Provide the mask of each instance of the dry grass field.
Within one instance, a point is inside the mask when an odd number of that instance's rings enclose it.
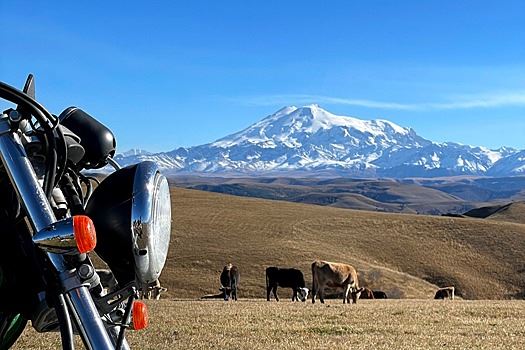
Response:
[[[212,301],[163,300],[149,303],[151,322],[149,329],[138,332],[129,332],[127,337],[133,349],[222,349],[348,349],[352,348],[381,349],[522,349],[525,342],[525,301],[446,301],[420,300],[371,300],[359,301],[357,305],[344,305],[334,300],[328,301],[326,305],[308,303],[270,302],[259,300],[243,300],[236,302]],[[47,349],[60,348],[58,334],[37,335],[33,330],[28,328],[17,342],[15,349]]]
[[[520,212],[517,206],[508,217],[501,215],[495,220],[379,213],[232,196],[194,190],[172,188],[173,225],[169,256],[160,281],[169,289],[162,300],[149,302],[152,326],[143,332],[129,333],[129,341],[135,349],[314,349],[363,347],[373,349],[523,349],[525,342],[525,301],[504,299],[523,299],[525,290],[525,225],[516,222]],[[289,302],[291,291],[280,289],[281,302],[265,302],[265,268],[270,265],[297,267],[303,271],[309,286],[311,282],[310,263],[317,258],[354,264],[359,273],[361,285],[383,290],[390,296],[389,300],[360,300],[357,305],[342,305],[341,300],[328,300],[327,305]],[[197,300],[201,296],[218,292],[220,271],[227,262],[235,263],[241,271],[240,301],[236,303],[217,300]],[[15,349],[47,349],[60,347],[58,334],[37,335],[29,326],[16,344]],[[445,301],[432,301],[437,286],[454,285],[463,300]]]
[[[305,274],[307,285],[311,283],[310,263],[316,258],[353,264],[359,272],[362,285],[386,291],[392,298],[432,298],[437,286],[455,285],[459,295],[466,299],[504,299],[523,298],[525,289],[525,225],[496,220],[444,217],[420,215],[379,213],[233,196],[186,189],[172,188],[173,225],[171,245],[167,263],[160,281],[168,288],[168,297],[195,298],[218,291],[220,270],[230,261],[238,265],[241,273],[240,297],[261,298],[265,296],[265,280],[264,271],[267,266],[291,266],[300,268]],[[290,293],[282,291],[284,298]]]

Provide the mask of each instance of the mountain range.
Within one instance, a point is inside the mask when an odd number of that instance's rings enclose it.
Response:
[[[116,160],[124,165],[146,160],[156,161],[166,173],[222,175],[297,174],[303,176],[317,174],[366,177],[392,177],[396,178],[453,176],[457,175],[496,176],[524,175],[525,171],[525,150],[518,150],[508,147],[492,150],[485,147],[464,145],[452,142],[438,143],[421,137],[411,128],[403,127],[386,120],[364,120],[353,117],[335,115],[314,104],[301,107],[290,106],[283,108],[243,130],[207,144],[186,148],[182,147],[168,152],[152,153],[142,150],[133,150],[117,155]]]

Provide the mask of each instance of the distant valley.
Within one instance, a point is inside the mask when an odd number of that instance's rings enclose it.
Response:
[[[448,214],[462,214],[476,208],[491,206],[499,207],[512,202],[525,201],[525,177],[507,177],[499,178],[477,177],[426,178],[412,179],[367,179],[333,178],[320,179],[308,178],[258,177],[235,178],[187,176],[172,176],[169,181],[176,186],[181,187],[234,195],[335,207],[373,211],[439,215]]]

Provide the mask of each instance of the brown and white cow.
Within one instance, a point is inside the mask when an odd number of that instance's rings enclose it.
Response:
[[[320,301],[324,304],[324,290],[326,287],[337,288],[343,288],[343,303],[350,303],[350,297],[352,298],[352,302],[356,303],[363,289],[364,288],[359,288],[357,273],[354,267],[346,264],[321,261],[314,261],[312,264],[312,275],[313,279],[312,286],[312,303],[315,303],[316,294],[319,294]]]
[[[371,289],[364,287],[360,295],[359,299],[374,299],[374,293]]]

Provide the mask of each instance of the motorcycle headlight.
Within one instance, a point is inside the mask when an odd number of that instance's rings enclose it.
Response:
[[[156,164],[152,162],[143,162],[116,171],[103,180],[93,193],[86,207],[86,213],[93,220],[97,233],[97,244],[95,251],[110,267],[119,283],[124,284],[136,279],[141,283],[146,284],[157,280],[165,263],[168,251],[171,228],[171,204],[168,183],[165,177],[161,175]]]

